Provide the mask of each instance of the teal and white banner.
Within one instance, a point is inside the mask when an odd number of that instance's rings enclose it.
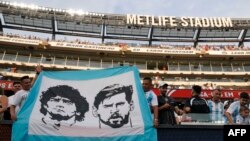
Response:
[[[58,140],[63,141],[67,141],[72,140],[76,141],[80,140],[89,141],[94,141],[98,140],[105,141],[117,140],[136,141],[157,141],[157,135],[156,130],[153,126],[153,123],[151,115],[141,84],[138,70],[134,67],[119,67],[110,69],[98,70],[74,71],[42,72],[39,76],[30,93],[26,101],[18,115],[17,120],[13,125],[12,138],[13,141],[35,141],[39,140],[52,141]]]

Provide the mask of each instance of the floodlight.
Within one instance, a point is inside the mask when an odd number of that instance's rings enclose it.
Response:
[[[17,5],[22,8],[27,8],[29,6],[23,3],[21,3]]]
[[[37,10],[38,8],[38,6],[33,4],[32,5],[28,5],[28,9],[29,8],[33,10]]]
[[[76,10],[78,11],[75,11],[77,15],[84,15],[82,14],[86,13],[81,10]]]
[[[67,12],[68,13],[72,16],[75,14],[75,10],[71,9],[68,9]]]
[[[47,8],[47,11],[53,11],[53,9],[51,8]]]
[[[19,6],[17,2],[15,2],[10,5],[13,5],[14,7],[18,7]]]
[[[45,7],[39,7],[41,8],[39,9],[44,11],[45,9]]]
[[[58,12],[62,12],[63,10],[62,9],[58,9]]]

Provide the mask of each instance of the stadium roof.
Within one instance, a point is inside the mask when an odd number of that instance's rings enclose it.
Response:
[[[173,26],[166,25],[158,26],[153,25],[154,20],[149,22],[152,24],[140,24],[140,22],[148,23],[149,17],[145,16],[144,19],[139,19],[142,18],[138,16],[138,24],[132,23],[128,23],[128,15],[109,14],[90,12],[76,11],[72,10],[56,9],[44,7],[40,7],[33,5],[19,5],[16,3],[0,2],[1,22],[1,31],[4,28],[49,33],[54,37],[57,35],[69,35],[76,36],[100,38],[104,41],[106,39],[136,40],[144,41],[148,41],[150,46],[154,42],[186,42],[193,43],[195,47],[200,42],[238,42],[240,47],[245,42],[250,42],[250,19],[237,19],[235,18],[231,20],[232,26],[225,27],[207,26],[208,27],[196,26],[184,26],[180,24]],[[184,19],[180,17],[173,19],[179,24]],[[191,25],[191,22],[198,20],[189,18],[192,20],[186,22],[187,25]],[[159,19],[150,17],[152,20],[156,19],[156,22],[160,23],[162,16]],[[208,22],[211,19],[206,18]]]

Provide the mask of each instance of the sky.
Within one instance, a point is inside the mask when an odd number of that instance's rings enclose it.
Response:
[[[16,2],[20,3],[33,4],[40,6],[55,8],[69,9],[73,9],[77,10],[81,9],[84,11],[93,12],[97,12],[115,14],[133,14],[152,15],[173,16],[180,17],[184,16],[205,17],[221,17],[244,18],[250,18],[250,10],[249,6],[250,4],[250,0],[4,0],[7,1]]]

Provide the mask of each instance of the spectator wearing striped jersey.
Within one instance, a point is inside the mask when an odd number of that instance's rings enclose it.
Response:
[[[245,106],[241,106],[240,109],[239,114],[236,118],[236,124],[249,125],[250,125],[250,114],[249,116],[250,109],[249,108]]]
[[[150,108],[153,113],[154,117],[153,115],[154,121],[154,127],[158,127],[158,102],[156,94],[151,90],[152,86],[152,79],[149,77],[145,77],[143,80],[143,84],[142,82],[144,93],[145,91],[146,98],[148,102],[148,104]]]
[[[245,92],[243,92],[240,94],[240,98],[239,100],[232,103],[229,107],[225,113],[226,118],[227,116],[228,122],[229,124],[233,124],[236,123],[236,117],[239,115],[240,107],[243,106],[249,107],[249,94]]]
[[[212,99],[210,100],[208,100],[208,104],[210,111],[211,120],[214,121],[222,121],[225,119],[223,118],[224,112],[224,106],[222,102],[221,101],[221,90],[219,89],[214,89],[211,94],[212,95]]]

